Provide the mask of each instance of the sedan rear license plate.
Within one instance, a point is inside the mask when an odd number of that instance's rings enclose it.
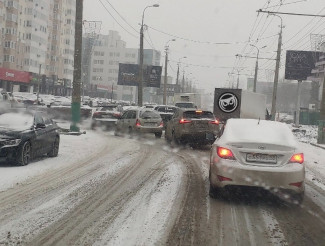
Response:
[[[212,133],[206,133],[206,139],[209,140],[215,140],[214,134]]]
[[[269,163],[276,164],[277,162],[277,156],[275,155],[262,154],[258,154],[248,153],[246,156],[247,163],[248,162],[252,162]]]

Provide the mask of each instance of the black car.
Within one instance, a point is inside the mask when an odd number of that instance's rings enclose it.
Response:
[[[50,157],[55,157],[58,155],[60,139],[59,130],[58,132],[59,127],[49,118],[40,113],[29,113],[25,112],[21,113],[13,112],[5,113],[0,115],[0,161],[10,162],[22,166],[27,165],[33,158],[47,154]]]
[[[164,130],[166,126],[168,121],[171,119],[177,108],[177,107],[169,105],[159,105],[155,107],[154,106],[154,110],[158,111],[163,121],[164,125]]]

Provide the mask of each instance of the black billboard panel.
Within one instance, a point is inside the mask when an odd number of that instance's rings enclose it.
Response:
[[[159,88],[160,86],[161,81],[162,67],[160,66],[146,66],[146,68],[144,70],[144,81],[145,87],[155,87]]]
[[[138,86],[139,80],[139,65],[135,64],[124,64],[120,63],[119,65],[118,82],[117,84],[119,85],[132,86]]]
[[[305,80],[311,75],[311,71],[315,68],[315,64],[318,60],[321,53],[319,52],[307,51],[288,50],[286,53],[285,79],[292,80]]]
[[[124,64],[120,63],[119,66],[118,81],[118,85],[134,86],[138,86],[139,82],[139,65],[137,64]],[[144,67],[143,76],[143,86],[146,87],[155,87],[159,88],[160,87],[161,79],[162,67],[160,66],[146,66]]]

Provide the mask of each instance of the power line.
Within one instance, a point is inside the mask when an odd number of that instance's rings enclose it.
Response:
[[[288,15],[303,16],[319,17],[325,17],[325,15],[311,14],[305,14],[297,13],[281,12],[276,12],[268,11],[264,11],[261,9],[256,12],[261,12],[271,14],[281,14]]]
[[[99,0],[102,5],[109,14],[120,27],[133,37],[138,39],[139,37],[136,36],[123,27],[110,12],[107,8],[103,3],[102,0]]]
[[[297,1],[288,3],[283,3],[279,5],[275,5],[267,7],[268,8],[262,8],[265,10],[269,8],[280,6],[288,5],[298,3],[308,1],[306,0],[301,0]]]
[[[188,66],[199,67],[206,68],[221,69],[225,69],[234,68],[232,67],[227,67],[221,66],[219,67],[215,66],[203,65],[195,64],[180,62],[180,64],[182,64]],[[179,63],[179,62],[175,60],[169,60],[170,62]],[[245,68],[247,67],[242,67]]]
[[[112,7],[112,8],[120,17],[123,21],[137,33],[139,33],[139,31],[137,30],[130,24],[128,22],[114,7],[108,0],[105,1]]]
[[[229,45],[242,44],[246,42],[215,42],[205,41],[195,40],[178,36],[179,35],[170,34],[166,32],[159,30],[150,26],[146,26],[149,28],[153,30],[169,36],[179,39],[196,43],[204,44],[219,45]]]
[[[147,31],[148,37],[151,43],[151,44],[146,40],[153,49],[155,49],[153,42],[149,33],[148,29],[145,31]]]

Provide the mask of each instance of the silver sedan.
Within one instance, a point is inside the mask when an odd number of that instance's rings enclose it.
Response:
[[[270,121],[249,119],[229,119],[221,137],[215,141],[211,148],[209,178],[210,182],[210,197],[219,197],[226,193],[227,187],[234,186],[238,186],[261,187],[279,195],[296,204],[300,204],[303,201],[304,191],[305,169],[303,153],[297,147],[297,141],[288,126],[283,123]]]

